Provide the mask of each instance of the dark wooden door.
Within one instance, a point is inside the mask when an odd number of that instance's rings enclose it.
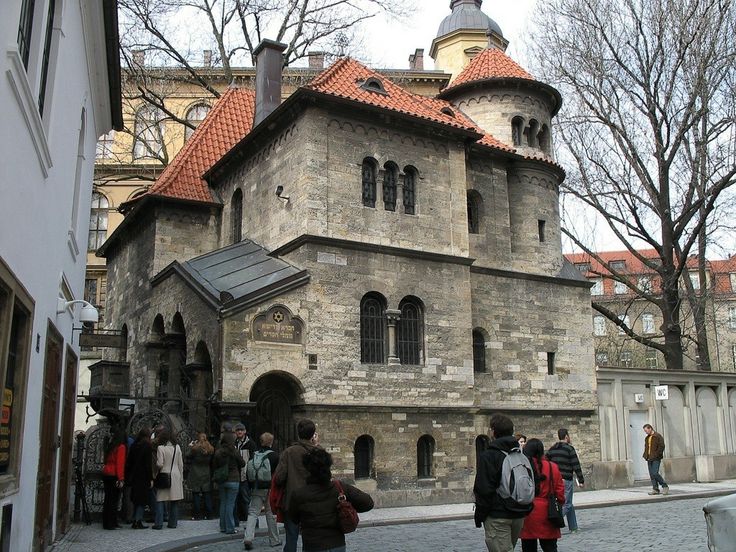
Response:
[[[56,463],[57,447],[57,431],[59,396],[61,382],[63,339],[53,326],[49,323],[46,342],[40,425],[39,462],[38,469],[34,543],[33,547],[35,551],[42,551],[52,543],[54,484],[54,475]]]
[[[256,410],[255,432],[251,430],[254,438],[267,431],[274,435],[274,449],[282,450],[296,440],[296,434],[293,416],[289,399],[287,395],[283,390],[271,388],[263,392],[257,399]]]
[[[70,519],[70,491],[72,468],[72,454],[74,438],[74,419],[76,399],[76,387],[78,368],[78,359],[72,350],[67,346],[64,379],[64,393],[62,407],[62,414],[59,480],[57,500],[57,539],[68,530]]]

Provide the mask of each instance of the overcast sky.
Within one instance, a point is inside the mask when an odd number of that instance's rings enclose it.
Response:
[[[414,15],[403,21],[389,20],[383,17],[368,24],[365,44],[369,60],[373,66],[391,68],[408,68],[408,57],[418,48],[425,48],[425,69],[433,69],[433,63],[429,55],[430,46],[444,17],[450,14],[450,0],[415,0],[415,5],[419,7]],[[534,4],[535,0],[485,0],[482,5],[482,10],[500,26],[505,37],[510,43],[507,53],[518,61],[523,61],[520,55],[520,47],[525,37],[524,33],[530,11]],[[380,27],[380,31],[375,28]]]

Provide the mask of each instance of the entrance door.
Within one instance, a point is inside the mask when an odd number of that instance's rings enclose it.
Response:
[[[66,533],[70,519],[70,495],[72,464],[72,453],[74,438],[73,432],[76,395],[77,369],[78,363],[77,358],[71,349],[67,346],[64,380],[64,393],[62,411],[61,443],[59,477],[59,483],[57,501],[57,538]]]
[[[62,354],[63,339],[53,326],[49,324],[47,332],[40,424],[40,440],[39,447],[40,451],[37,480],[37,489],[35,522],[34,551],[41,551],[52,543],[53,508],[54,490],[54,475],[56,466],[58,409],[59,403],[59,392],[61,384]]]
[[[649,480],[647,464],[643,458],[644,448],[644,439],[645,435],[643,431],[642,426],[648,422],[648,411],[629,411],[629,442],[630,458],[633,462],[633,471],[635,480]]]
[[[250,431],[253,438],[257,438],[262,432],[271,432],[274,436],[274,449],[283,450],[294,442],[297,438],[292,408],[296,401],[299,392],[295,383],[283,375],[271,373],[256,381],[251,391],[250,400],[256,404],[255,411],[251,414]]]

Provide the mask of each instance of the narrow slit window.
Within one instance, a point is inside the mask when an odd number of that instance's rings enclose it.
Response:
[[[397,191],[398,169],[393,163],[387,163],[384,167],[383,194],[384,210],[392,211],[396,211]]]
[[[362,168],[362,205],[369,207],[375,207],[376,195],[376,179],[377,173],[375,160],[369,158],[363,159]]]
[[[538,220],[538,234],[539,242],[542,243],[546,241],[546,237],[545,232],[546,228],[546,221],[542,219]]]
[[[556,370],[555,361],[556,353],[554,352],[547,352],[547,369],[548,375],[554,375]]]

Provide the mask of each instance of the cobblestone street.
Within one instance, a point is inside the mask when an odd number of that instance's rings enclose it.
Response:
[[[578,519],[581,531],[573,536],[564,531],[558,546],[561,552],[610,552],[660,550],[670,550],[680,552],[707,552],[707,539],[702,507],[707,498],[668,502],[619,506],[578,511]],[[392,526],[363,528],[348,537],[348,552],[404,552],[436,550],[461,552],[485,550],[482,530],[474,527],[471,521],[450,521]],[[192,548],[198,552],[235,552],[243,549],[241,540]],[[255,541],[256,550],[281,550],[276,548],[268,548],[266,538],[260,538]]]

